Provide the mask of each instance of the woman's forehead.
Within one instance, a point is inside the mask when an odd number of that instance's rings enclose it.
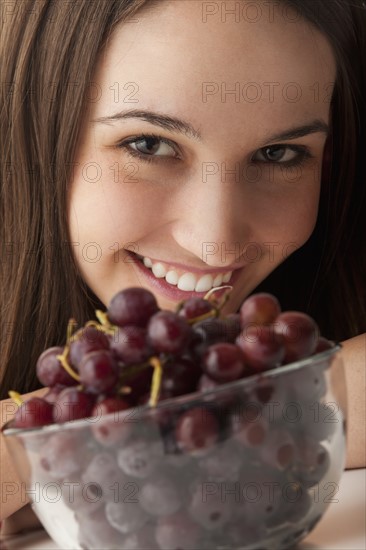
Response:
[[[155,10],[138,11],[131,21],[122,23],[112,37],[104,59],[111,68],[133,58],[140,64],[146,59],[144,67],[147,71],[146,61],[151,61],[152,65],[150,69],[158,72],[160,76],[166,67],[179,73],[183,62],[185,70],[191,66],[196,70],[198,76],[210,76],[216,78],[223,76],[260,76],[287,75],[289,70],[294,77],[307,69],[320,76],[327,68],[330,72],[335,69],[335,61],[330,47],[325,37],[301,16],[282,8],[282,2],[274,2],[272,11],[268,9],[269,1],[257,2],[207,2],[199,0],[181,0],[163,1],[155,5]],[[210,16],[204,14],[209,4],[229,6],[240,5],[256,5],[263,6],[256,19],[249,19],[245,16],[235,17],[234,13],[223,16],[219,10]]]
[[[271,2],[224,2],[229,12],[221,11],[222,3],[178,0],[173,2],[165,1],[157,4],[154,10],[138,12],[130,23],[122,23],[112,36],[101,58],[94,79],[101,91],[93,110],[93,117],[109,116],[119,107],[142,107],[146,109],[180,112],[187,110],[194,116],[203,112],[210,114],[210,106],[215,109],[215,116],[227,116],[234,113],[244,117],[272,116],[280,121],[283,116],[295,117],[302,110],[304,116],[319,117],[327,113],[336,74],[336,64],[330,45],[322,34],[292,12],[282,11],[280,3],[274,3],[273,10],[265,9]],[[236,5],[248,6],[248,10],[230,14],[228,6]],[[255,4],[261,6],[261,12],[250,12],[249,7]],[[220,6],[219,10],[214,9],[210,4]]]

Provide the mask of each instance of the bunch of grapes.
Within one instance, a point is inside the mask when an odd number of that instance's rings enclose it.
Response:
[[[160,310],[153,294],[144,288],[128,288],[114,296],[106,313],[96,311],[100,323],[90,321],[82,328],[72,333],[76,321],[70,320],[66,346],[47,349],[40,355],[36,368],[39,381],[50,389],[44,398],[34,398],[21,405],[13,421],[13,427],[34,427],[56,422],[63,422],[93,416],[95,407],[105,414],[144,404],[155,405],[161,401],[198,391],[211,390],[220,385],[263,372],[312,355],[332,346],[323,338],[319,338],[318,326],[307,314],[296,312],[281,312],[279,303],[274,296],[265,293],[253,295],[244,302],[239,313],[220,318],[220,308],[215,300],[192,298],[180,304],[175,312]]]
[[[324,477],[329,467],[329,453],[323,443],[334,432],[334,425],[319,422],[308,431],[309,415],[303,414],[298,422],[285,421],[281,411],[267,404],[320,402],[327,391],[323,369],[312,366],[289,374],[281,387],[268,373],[279,367],[330,349],[333,344],[322,337],[314,320],[301,312],[282,312],[277,299],[268,293],[255,294],[245,300],[239,313],[221,317],[224,300],[219,303],[210,296],[185,300],[173,312],[160,309],[153,294],[144,288],[128,288],[114,295],[106,312],[96,311],[98,322],[90,321],[77,331],[73,319],[69,322],[66,345],[45,350],[37,361],[37,377],[49,389],[44,398],[33,398],[21,404],[10,427],[27,428],[94,417],[99,419],[81,433],[71,429],[50,435],[39,451],[39,468],[54,479],[77,481],[92,488],[94,497],[90,501],[80,494],[65,504],[74,510],[79,527],[79,539],[84,548],[102,547],[175,549],[214,548],[219,536],[225,526],[225,545],[249,544],[281,526],[298,524],[312,510],[309,490]],[[302,489],[297,506],[279,490],[259,500],[224,498],[216,488],[224,484],[239,484],[241,488],[254,482],[264,487],[272,485],[278,489],[288,485]],[[138,482],[138,499],[132,504],[110,490],[116,484],[121,487]],[[142,421],[126,422],[130,410],[146,411]],[[230,391],[233,382],[252,376],[241,392]]]

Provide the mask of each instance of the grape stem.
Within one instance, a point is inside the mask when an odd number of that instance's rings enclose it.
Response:
[[[151,390],[149,404],[150,406],[155,407],[158,401],[160,392],[162,376],[163,368],[162,370],[162,365],[160,361],[157,357],[151,357],[149,361],[150,364],[154,369],[152,380]]]
[[[212,307],[211,311],[208,312],[200,316],[186,320],[191,325],[203,320],[211,318],[216,318],[220,316],[221,310],[229,298],[230,293],[233,288],[231,285],[224,285],[219,287],[215,287],[211,289],[205,294],[204,299],[211,303]],[[211,300],[211,296],[217,291],[224,289],[229,289],[223,296],[219,304],[215,299]],[[185,300],[180,301],[176,308],[176,312],[178,315],[184,305]]]
[[[212,308],[210,311],[200,316],[194,317],[196,318],[187,319],[187,321],[190,325],[208,318],[214,317],[218,317],[219,313],[219,311],[214,303],[211,302]],[[183,301],[179,302],[176,308],[175,313],[178,314],[182,309],[185,303],[185,300],[181,300]]]
[[[112,335],[112,337],[117,329],[118,328],[111,325],[109,326],[113,328],[108,328],[106,327],[108,326],[97,323],[96,321],[90,320],[85,325],[85,327],[91,327],[95,328],[105,334]]]
[[[185,301],[186,300],[181,300],[183,301],[178,302],[178,304],[177,304],[175,313],[178,314],[180,312],[184,305]]]
[[[191,319],[188,319],[187,322],[191,325],[197,322],[199,322],[206,319],[212,318],[216,318],[218,317],[220,313],[219,309],[215,306],[212,307],[211,311]]]
[[[69,352],[69,347],[67,344],[64,349],[64,351],[62,355],[57,355],[57,358],[60,362],[63,367],[68,373],[72,378],[79,382],[80,382],[81,378],[80,377],[72,368],[68,362],[67,357],[67,356]]]
[[[204,299],[212,302],[210,298],[216,291],[224,289],[228,289],[224,294],[219,303],[218,304],[216,300],[214,300],[213,304],[217,309],[220,313],[224,305],[225,305],[229,298],[231,292],[233,288],[231,285],[224,285],[219,287],[215,287],[208,291],[204,297]]]
[[[9,397],[15,402],[18,407],[20,407],[24,402],[21,397],[21,396],[18,392],[11,390],[8,393]]]
[[[149,367],[150,366],[150,362],[148,361],[143,363],[131,365],[127,367],[122,367],[122,373],[119,380],[120,384],[121,384],[129,379],[131,375],[138,373],[143,370]]]
[[[116,332],[118,329],[118,327],[110,323],[107,313],[100,310],[95,310],[95,314],[100,324],[94,323],[95,328],[99,329],[100,330],[105,333],[113,336]]]
[[[78,324],[76,320],[72,318],[68,320],[67,330],[66,345],[68,345],[71,339],[73,334],[74,328],[76,328]]]

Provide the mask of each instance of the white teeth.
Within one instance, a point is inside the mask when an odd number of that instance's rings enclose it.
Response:
[[[223,278],[222,282],[224,283],[228,283],[232,275],[232,271],[228,273],[223,276]]]
[[[178,282],[179,278],[179,277],[176,271],[172,270],[170,271],[168,271],[165,278],[168,283],[176,286]]]
[[[159,278],[163,278],[166,276],[167,272],[167,271],[163,264],[159,263],[155,263],[152,267],[152,271],[155,277]]]
[[[218,274],[215,278],[213,282],[213,287],[217,287],[222,285],[223,279],[223,274]]]
[[[195,291],[198,292],[202,292],[207,291],[211,289],[213,285],[213,277],[209,274],[202,276],[198,281],[195,287]]]
[[[147,257],[143,257],[143,263],[147,268],[151,269],[156,278],[165,278],[167,283],[178,287],[180,290],[187,291],[206,292],[214,287],[218,287],[225,283],[229,282],[232,275],[232,271],[225,274],[220,273],[215,276],[208,274],[204,275],[199,278],[192,273],[185,273],[179,277],[178,273],[174,269],[170,269],[160,262],[153,263],[151,259]]]
[[[191,291],[195,290],[196,283],[196,279],[194,275],[191,273],[185,273],[179,278],[178,285],[177,285],[180,290],[187,291]]]

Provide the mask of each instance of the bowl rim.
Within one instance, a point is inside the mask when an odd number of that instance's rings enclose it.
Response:
[[[279,366],[272,369],[217,386],[209,390],[192,392],[188,394],[167,399],[152,407],[148,404],[132,407],[123,411],[118,411],[121,421],[126,417],[131,416],[135,416],[134,420],[131,418],[130,422],[138,422],[147,419],[158,411],[188,404],[196,401],[209,403],[217,395],[234,390],[241,389],[257,380],[265,380],[269,378],[273,378],[305,368],[316,360],[315,363],[321,362],[338,353],[343,347],[342,343],[329,340],[332,347],[321,352],[291,363]],[[27,428],[17,428],[7,427],[11,420],[5,423],[0,429],[1,433],[6,437],[20,435],[24,436],[46,434],[61,431],[65,429],[76,429],[93,425],[92,419],[97,417],[89,416],[84,418],[63,422]],[[97,418],[106,421],[114,416],[115,411]]]

